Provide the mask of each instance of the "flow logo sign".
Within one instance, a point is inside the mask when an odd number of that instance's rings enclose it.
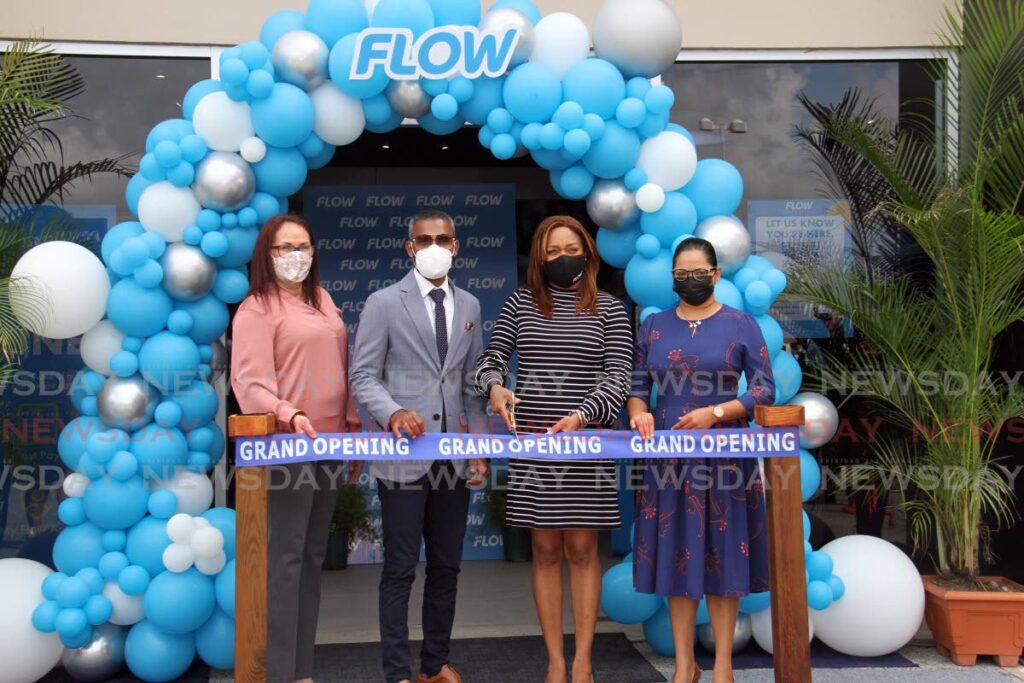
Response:
[[[521,35],[517,29],[509,29],[502,33],[485,33],[473,26],[443,26],[428,31],[416,40],[411,31],[403,28],[368,28],[360,34],[350,74],[351,80],[369,80],[378,67],[383,66],[387,75],[393,80],[446,79],[459,75],[473,80],[482,76],[494,78],[506,72]]]

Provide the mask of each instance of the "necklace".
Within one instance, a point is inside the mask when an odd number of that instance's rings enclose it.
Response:
[[[702,321],[700,320],[687,320],[691,332],[691,336],[695,336],[696,333]]]

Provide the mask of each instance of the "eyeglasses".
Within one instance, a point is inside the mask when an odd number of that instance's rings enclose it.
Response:
[[[434,244],[447,249],[452,248],[455,238],[451,235],[441,234],[439,235],[418,235],[410,239],[416,247],[422,249],[427,248]]]
[[[702,269],[689,270],[685,269],[676,269],[672,271],[673,277],[676,280],[682,280],[693,279],[698,282],[705,282],[711,278],[717,269]]]
[[[287,256],[297,251],[307,255],[312,255],[314,249],[311,244],[305,244],[297,246],[289,244],[283,244],[270,248],[280,256]]]

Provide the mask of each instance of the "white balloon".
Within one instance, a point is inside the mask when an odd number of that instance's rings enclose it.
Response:
[[[181,573],[187,571],[194,563],[196,559],[189,545],[181,543],[175,542],[165,548],[162,557],[162,561],[167,570],[174,573]]]
[[[655,183],[667,191],[679,190],[691,180],[695,172],[698,159],[696,149],[691,141],[679,132],[665,131],[649,139],[642,144],[636,167],[646,172],[649,183]]]
[[[598,12],[593,25],[593,41],[596,55],[616,65],[627,77],[642,76],[649,78],[659,75],[675,62],[682,45],[682,32],[679,19],[672,7],[662,0],[606,0]]]
[[[80,344],[80,350],[83,361],[90,369],[105,376],[111,375],[110,361],[114,354],[122,350],[122,343],[125,335],[118,330],[110,320],[101,320],[97,325],[83,335]]]
[[[643,211],[647,213],[653,213],[658,211],[664,206],[666,199],[665,191],[662,187],[653,183],[648,183],[641,187],[636,193],[635,198],[637,206]]]
[[[186,513],[178,513],[171,517],[167,524],[166,532],[171,541],[177,544],[189,545],[192,537],[196,530],[196,525],[192,516]],[[170,487],[158,486],[157,488],[168,488]]]
[[[562,78],[574,66],[588,58],[591,44],[589,31],[585,23],[576,16],[566,12],[557,12],[546,16],[534,26],[534,46],[529,60],[548,66]]]
[[[844,582],[844,595],[825,610],[812,614],[819,639],[833,649],[851,656],[872,657],[882,656],[899,650],[916,635],[924,618],[925,592],[919,572],[909,557],[893,544],[873,536],[854,535],[838,538],[819,549],[831,556],[834,564],[834,574]]]
[[[21,256],[11,272],[10,304],[15,315],[24,327],[45,338],[66,339],[81,335],[96,326],[103,317],[110,288],[110,278],[102,261],[86,248],[73,242],[53,241],[39,244]]]
[[[153,490],[166,489],[172,491],[178,500],[178,512],[187,515],[198,516],[209,509],[213,500],[213,485],[208,476],[194,472],[182,471],[175,474],[171,479],[155,481]],[[196,524],[192,521],[192,532],[196,529]],[[167,534],[170,535],[170,527]],[[187,543],[187,540],[181,541]]]
[[[197,570],[201,573],[212,576],[220,573],[226,565],[227,560],[225,551],[221,551],[211,558],[196,558],[195,565]]]
[[[197,530],[208,527],[212,526],[211,522],[203,517],[199,516],[193,518],[196,526]]]
[[[3,663],[3,671],[0,677],[6,683],[32,683],[41,678],[57,665],[65,648],[56,633],[45,634],[36,630],[32,623],[32,616],[35,609],[45,601],[41,591],[43,579],[53,573],[51,569],[37,562],[18,558],[0,559],[0,622],[0,659]]]
[[[773,653],[772,628],[772,624],[771,607],[750,615],[752,634],[755,641],[762,649],[769,653]],[[809,643],[813,638],[815,633],[811,610],[808,610],[808,621]]]
[[[67,475],[64,480],[62,485],[64,493],[69,497],[74,498],[80,498],[84,497],[85,491],[91,482],[90,478],[82,473],[75,472]]]
[[[109,621],[114,624],[124,626],[132,625],[140,621],[145,617],[144,610],[144,595],[130,596],[121,591],[116,581],[107,581],[101,594],[109,599],[113,607],[113,612]]]
[[[249,103],[232,101],[225,92],[219,91],[207,95],[200,100],[193,113],[193,124],[196,134],[203,138],[209,147],[214,150],[235,152],[239,151],[243,142],[255,134]]]
[[[332,83],[328,82],[320,86],[310,93],[315,113],[315,121],[314,132],[327,143],[339,146],[349,144],[359,138],[365,128],[365,118],[362,101],[344,93]]]
[[[379,4],[380,0],[365,0],[365,4],[369,19],[372,21],[373,15],[378,4]]]
[[[200,558],[207,559],[215,558],[224,548],[224,538],[222,532],[215,527],[211,526],[197,529],[192,537],[190,545],[192,552],[198,560]]]
[[[246,139],[240,146],[240,154],[244,160],[250,163],[257,163],[261,161],[265,158],[267,151],[266,145],[262,139],[254,136]]]
[[[179,188],[167,181],[161,181],[147,187],[140,197],[138,204],[138,215],[140,223],[148,230],[160,234],[168,243],[182,241],[185,229],[194,224],[202,207],[190,188],[184,187]]]

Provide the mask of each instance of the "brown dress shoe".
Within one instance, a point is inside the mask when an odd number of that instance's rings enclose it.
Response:
[[[422,673],[418,674],[417,683],[463,683],[462,679],[456,671],[451,666],[446,664],[436,676],[429,677]]]

